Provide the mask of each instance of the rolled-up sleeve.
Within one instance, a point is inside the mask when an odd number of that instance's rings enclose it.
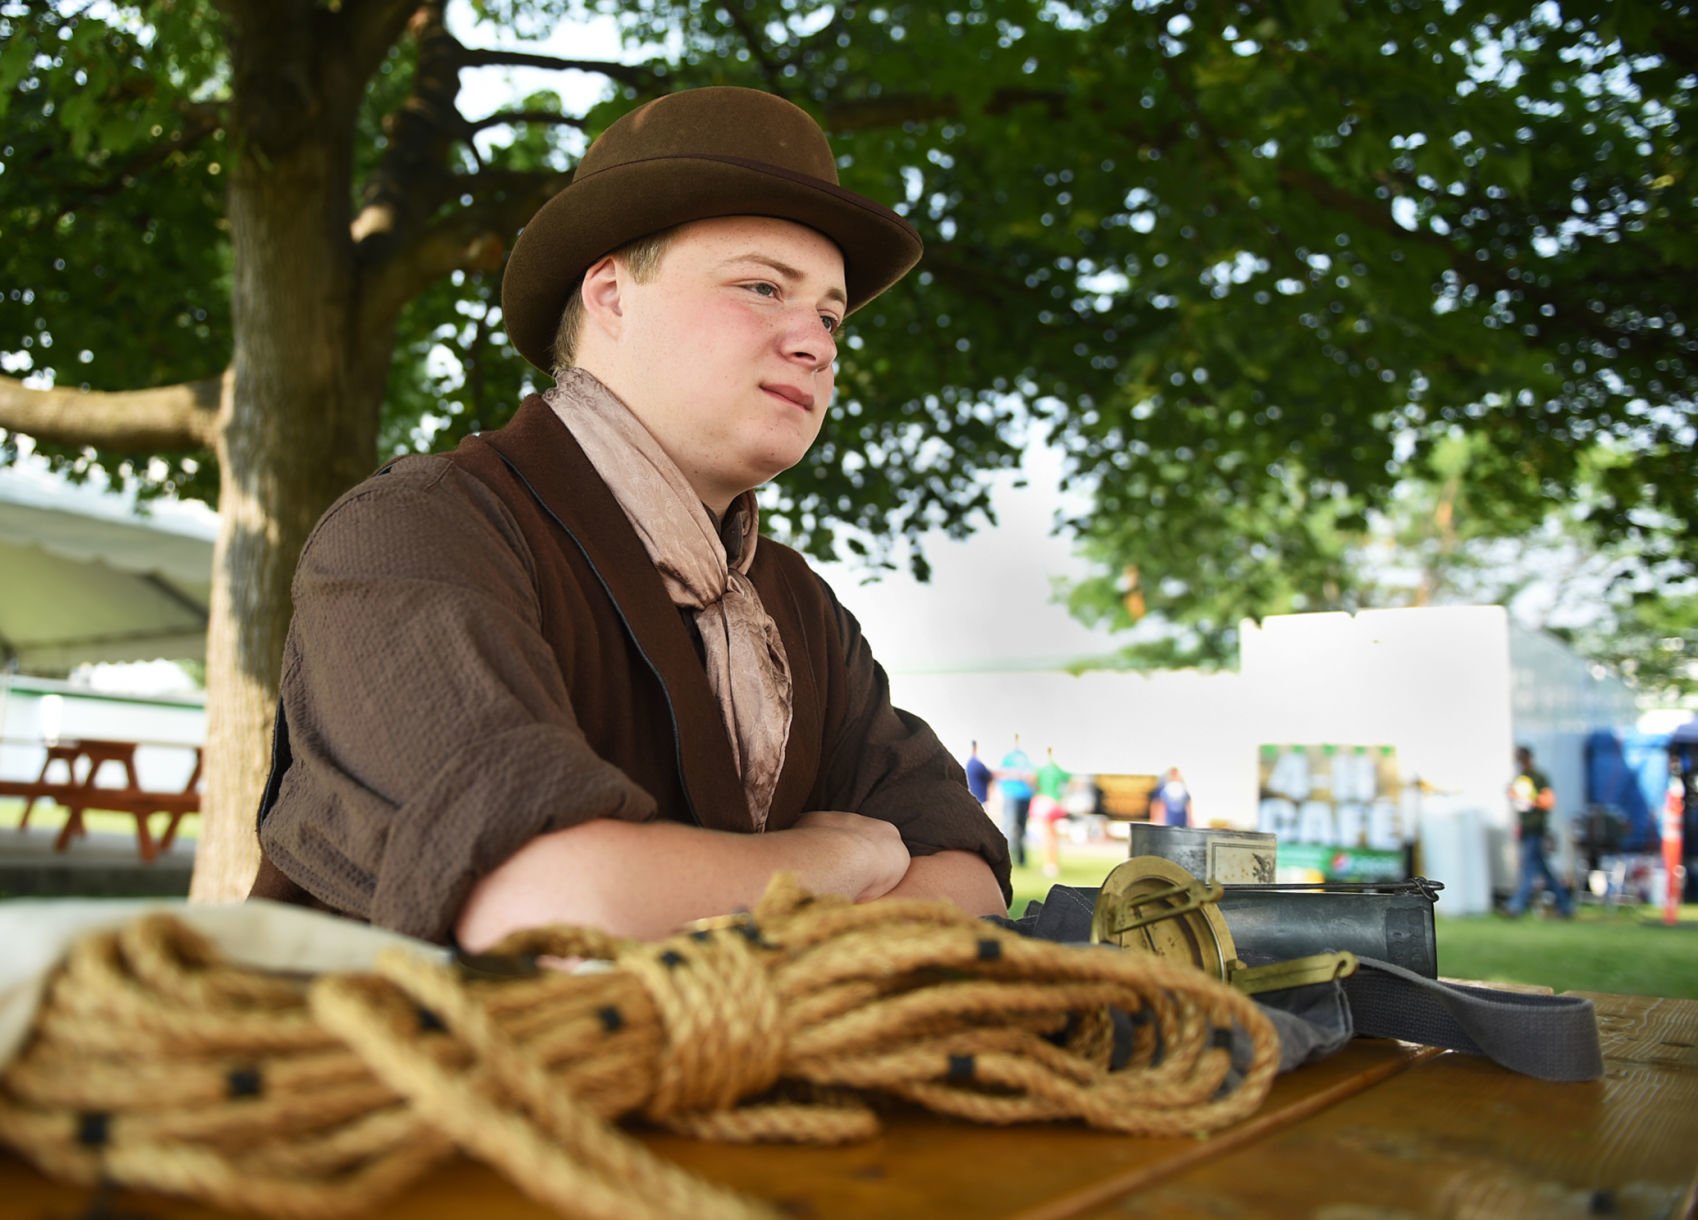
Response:
[[[414,936],[442,941],[475,883],[536,836],[600,817],[644,822],[656,815],[653,797],[591,749],[575,719],[558,657],[543,638],[533,559],[515,522],[493,494],[445,460],[407,459],[346,496],[320,522],[302,555],[293,586],[294,614],[285,655],[282,694],[293,759],[260,834],[267,857],[298,884],[331,907]]]

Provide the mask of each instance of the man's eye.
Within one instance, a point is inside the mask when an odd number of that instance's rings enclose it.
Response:
[[[776,286],[769,282],[757,282],[748,286],[751,290],[763,296],[774,297],[778,294]]]
[[[821,320],[824,327],[828,333],[836,333],[841,324],[838,319],[830,315],[821,315]]]

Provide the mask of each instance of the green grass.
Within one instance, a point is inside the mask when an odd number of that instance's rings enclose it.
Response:
[[[1017,918],[1030,900],[1042,899],[1052,885],[1059,884],[1077,887],[1098,887],[1111,869],[1126,858],[1123,844],[1117,853],[1087,853],[1061,851],[1060,876],[1052,878],[1043,876],[1037,854],[1029,852],[1027,867],[1013,869],[1012,880],[1014,893],[1011,914]]]
[[[1681,906],[1675,926],[1664,926],[1660,908],[1634,906],[1609,910],[1582,904],[1573,920],[1545,919],[1532,915],[1515,920],[1494,916],[1438,919],[1436,926],[1440,973],[1448,977],[1548,986],[1557,991],[1575,990],[1698,999],[1698,903]]]
[[[1573,990],[1698,999],[1698,904],[1680,907],[1679,921],[1673,928],[1662,925],[1660,907],[1627,907],[1610,910],[1582,904],[1574,920],[1545,919],[1532,915],[1516,920],[1495,916],[1437,919],[1435,928],[1440,972],[1444,977],[1549,987],[1558,992]],[[1013,915],[1020,915],[1029,900],[1043,897],[1052,883],[1094,888],[1123,857],[1106,850],[1063,849],[1059,878],[1044,878],[1035,855],[1029,854],[1027,868],[1013,870]]]

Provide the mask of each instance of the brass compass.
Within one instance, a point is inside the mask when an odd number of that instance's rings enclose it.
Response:
[[[1357,970],[1356,955],[1346,952],[1317,954],[1252,968],[1239,959],[1229,928],[1217,905],[1223,893],[1221,885],[1202,882],[1178,864],[1158,856],[1137,856],[1117,866],[1103,882],[1093,913],[1091,940],[1186,962],[1250,995],[1345,977]]]

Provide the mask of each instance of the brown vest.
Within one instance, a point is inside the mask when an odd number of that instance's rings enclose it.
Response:
[[[694,639],[619,505],[570,434],[540,397],[532,396],[504,429],[467,438],[448,459],[488,488],[512,515],[534,566],[543,635],[558,663],[578,723],[597,756],[616,766],[654,798],[661,816],[718,830],[747,832],[753,828],[717,701],[710,690]],[[827,742],[841,740],[844,724],[864,712],[871,692],[845,690],[846,671],[841,610],[825,586],[793,550],[763,539],[749,574],[784,641],[794,684],[793,721],[785,758],[766,828],[784,830],[810,809],[847,808],[845,789],[860,786],[855,777],[821,773]],[[264,855],[251,896],[324,907]],[[279,712],[271,778],[258,816],[264,822],[290,762],[287,724]]]
[[[583,731],[595,750],[651,793],[665,816],[719,830],[748,832],[753,829],[720,709],[709,687],[695,642],[623,511],[577,444],[540,397],[531,397],[506,429],[464,441],[452,459],[496,493],[516,518],[538,567],[543,634],[557,658]],[[792,729],[767,828],[782,831],[819,803],[818,775],[826,727],[841,720],[845,709],[829,707],[829,676],[844,665],[835,609],[822,584],[794,551],[763,539],[749,575],[782,635],[795,685]]]

